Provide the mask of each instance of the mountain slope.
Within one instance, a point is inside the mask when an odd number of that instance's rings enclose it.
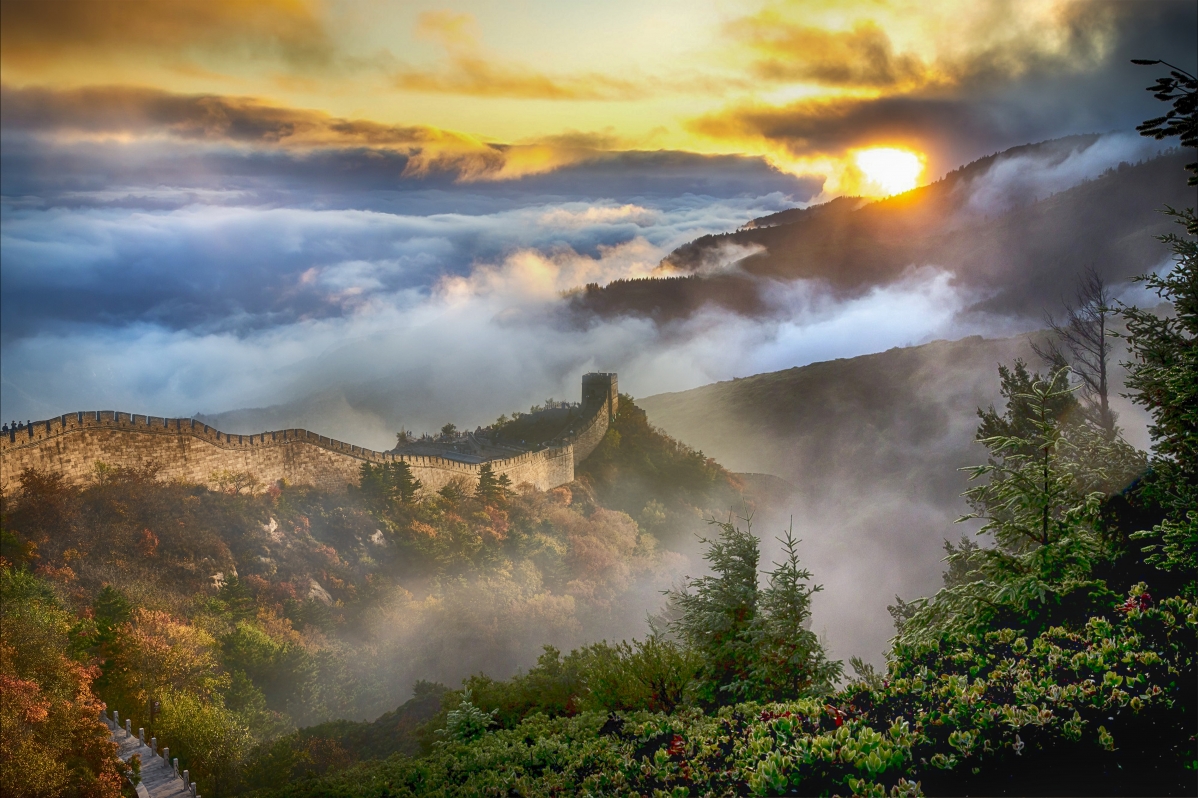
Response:
[[[1174,178],[1187,156],[1176,151],[1135,164],[1123,163],[1098,177],[1046,196],[1062,180],[1037,177],[1047,170],[1068,171],[1067,160],[1084,158],[1097,139],[1091,135],[1017,148],[968,165],[928,186],[866,205],[850,197],[810,209],[796,209],[755,220],[736,232],[703,237],[678,248],[662,262],[670,269],[693,273],[688,279],[621,281],[604,287],[590,286],[572,299],[577,312],[604,316],[639,315],[663,320],[685,316],[707,303],[750,316],[767,305],[760,296],[772,280],[816,279],[843,293],[857,293],[892,282],[914,266],[931,265],[951,272],[961,286],[985,296],[984,310],[1033,316],[1069,289],[1076,274],[1089,265],[1113,285],[1159,265],[1167,251],[1152,238],[1171,228],[1159,210],[1165,204],[1182,207],[1193,202],[1192,191]],[[737,265],[708,275],[711,265],[733,260]]]
[[[955,539],[967,530],[952,523],[968,509],[959,495],[968,486],[960,468],[984,462],[985,452],[974,440],[978,409],[1000,400],[996,365],[1021,357],[1034,364],[1028,337],[992,340],[974,337],[825,362],[637,400],[654,424],[736,471],[772,474],[792,484],[791,494],[773,501],[780,511],[754,520],[757,530],[768,546],[793,512],[796,534],[805,540],[799,552],[826,590],[815,599],[815,625],[826,630],[834,656],[879,655],[892,631],[885,607],[898,592],[906,598],[929,594],[940,586],[939,556],[944,539]],[[1143,427],[1132,408],[1119,406],[1125,427]]]

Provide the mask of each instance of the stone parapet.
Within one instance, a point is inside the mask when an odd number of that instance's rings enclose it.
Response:
[[[476,483],[482,464],[461,462],[437,456],[380,452],[322,436],[304,429],[287,429],[244,435],[226,433],[194,419],[169,418],[112,411],[84,411],[22,425],[7,431],[0,439],[0,490],[7,493],[14,489],[23,469],[32,468],[61,474],[69,485],[82,485],[95,478],[97,461],[116,467],[138,467],[154,462],[159,468],[159,478],[212,485],[214,474],[221,472],[246,472],[266,484],[281,480],[338,492],[358,483],[361,464],[406,461],[427,490],[438,490],[459,476]],[[592,414],[574,435],[538,450],[488,462],[496,475],[506,474],[514,486],[526,483],[545,490],[573,481],[575,465],[592,452],[605,433],[614,411],[608,394],[601,400],[583,404]]]

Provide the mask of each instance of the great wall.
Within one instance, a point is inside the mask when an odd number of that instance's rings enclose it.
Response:
[[[85,411],[12,427],[0,439],[0,490],[7,494],[16,488],[23,469],[32,468],[61,474],[69,485],[84,485],[95,478],[97,463],[132,468],[152,463],[160,467],[158,478],[211,485],[218,472],[247,472],[266,485],[283,479],[290,484],[305,484],[331,491],[344,491],[348,485],[357,484],[362,464],[405,461],[427,490],[439,490],[457,477],[477,482],[483,463],[466,462],[446,456],[380,452],[331,439],[300,428],[241,435],[222,432],[194,419],[168,418],[110,411]],[[582,377],[582,420],[574,429],[530,451],[487,461],[496,475],[506,474],[514,486],[528,483],[544,491],[573,481],[575,467],[599,445],[618,409],[617,375],[592,372]]]

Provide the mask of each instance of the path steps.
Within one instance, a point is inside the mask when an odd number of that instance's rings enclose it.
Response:
[[[179,772],[177,759],[165,759],[164,754],[169,755],[169,748],[157,749],[156,740],[144,741],[144,732],[140,728],[135,733],[129,720],[125,720],[125,726],[121,727],[118,713],[114,710],[111,718],[104,712],[99,716],[109,728],[112,739],[118,744],[118,756],[124,761],[129,761],[135,754],[140,755],[140,767],[141,781],[136,787],[139,798],[201,798],[196,793],[195,783],[190,781],[187,770]]]

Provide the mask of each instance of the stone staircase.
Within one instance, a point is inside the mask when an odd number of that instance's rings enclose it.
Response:
[[[144,738],[144,732],[141,728],[134,734],[129,720],[121,727],[118,711],[113,710],[111,718],[102,711],[101,718],[109,728],[112,739],[118,744],[120,758],[127,762],[136,754],[140,757],[140,782],[136,787],[139,798],[200,798],[187,770],[179,771],[178,758],[170,759],[169,748],[158,749],[156,737],[147,743]]]

